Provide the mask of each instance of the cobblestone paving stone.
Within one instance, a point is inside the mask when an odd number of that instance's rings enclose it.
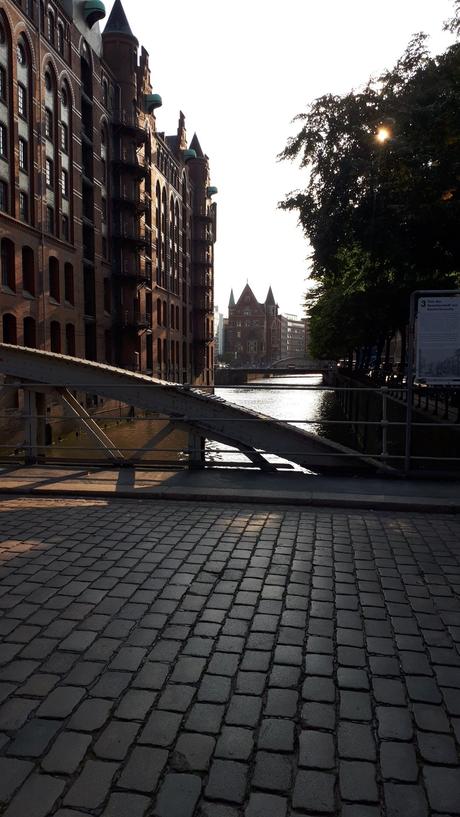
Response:
[[[267,508],[196,503],[17,498],[0,503],[0,816],[5,817],[301,817],[454,817],[460,814],[460,518],[453,516],[363,511]]]

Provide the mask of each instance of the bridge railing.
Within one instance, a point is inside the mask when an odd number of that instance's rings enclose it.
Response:
[[[233,467],[248,468],[269,466],[270,470],[292,468],[294,450],[282,450],[271,456],[269,449],[247,452],[241,447],[211,441],[204,445],[202,435],[187,428],[188,416],[176,413],[148,413],[137,409],[130,403],[130,387],[126,386],[126,401],[106,399],[101,403],[94,383],[88,385],[88,395],[80,382],[78,390],[68,394],[62,407],[51,395],[61,393],[63,388],[52,384],[5,382],[0,405],[0,461],[5,462],[28,462],[106,464],[108,460],[126,465],[138,463],[149,467]],[[213,394],[227,398],[230,403],[253,409],[253,415],[225,419],[229,430],[233,423],[261,423],[278,419],[338,444],[334,457],[348,473],[358,451],[383,470],[403,474],[460,476],[460,411],[432,420],[417,412],[411,426],[412,444],[409,461],[405,449],[407,425],[402,401],[407,388],[398,385],[397,393],[387,386],[343,386],[307,383],[255,383],[240,386],[194,387],[187,384],[174,386],[180,391]],[[269,417],[260,416],[257,408],[269,414],[267,408],[260,407],[262,393],[281,394],[286,391],[305,395],[305,410],[286,412],[286,401],[279,401],[284,408],[277,410],[275,406]],[[154,383],[136,383],[132,388],[162,389],[165,385]],[[331,457],[330,451],[316,451],[315,458],[320,462]],[[195,426],[202,418],[209,426],[213,419],[193,415]],[[317,394],[315,407],[308,408],[310,393]]]

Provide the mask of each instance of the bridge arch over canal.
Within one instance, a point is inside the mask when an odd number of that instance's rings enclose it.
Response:
[[[77,418],[112,460],[123,461],[123,455],[75,397],[73,392],[85,393],[123,402],[129,406],[157,414],[169,420],[169,434],[173,426],[188,430],[192,465],[200,465],[201,440],[210,439],[236,448],[258,466],[269,471],[276,468],[265,459],[264,454],[273,454],[303,467],[320,473],[343,468],[345,462],[349,470],[382,471],[382,464],[372,458],[287,423],[232,404],[200,388],[171,383],[103,364],[52,353],[0,343],[0,372],[9,380],[0,393],[0,405],[13,387],[23,390],[25,397],[26,440],[30,461],[34,461],[39,448],[44,445],[44,429],[45,401],[47,395],[57,396],[69,414]]]

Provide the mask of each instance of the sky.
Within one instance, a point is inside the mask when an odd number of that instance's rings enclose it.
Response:
[[[225,315],[231,287],[237,299],[247,280],[259,300],[264,301],[270,284],[282,313],[302,315],[304,294],[308,286],[308,244],[297,222],[296,214],[280,211],[277,205],[289,191],[305,187],[305,174],[296,163],[278,161],[277,156],[300,127],[292,121],[311,101],[325,93],[341,94],[364,84],[369,77],[393,66],[413,34],[421,30],[429,34],[432,51],[439,54],[449,43],[452,37],[442,31],[443,22],[453,14],[453,0],[301,0],[176,0],[122,0],[134,34],[149,53],[152,84],[163,100],[163,107],[157,111],[157,128],[175,134],[180,109],[185,113],[188,139],[196,132],[210,160],[212,184],[218,187],[217,240],[215,248],[215,302]],[[113,4],[111,0],[105,4],[109,13]]]

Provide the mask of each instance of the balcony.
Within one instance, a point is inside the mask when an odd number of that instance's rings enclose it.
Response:
[[[125,209],[141,214],[147,211],[149,205],[149,201],[142,201],[139,196],[124,194],[121,193],[114,196],[114,200],[118,207]]]
[[[112,120],[114,128],[135,138],[138,143],[141,144],[147,140],[147,132],[139,121],[138,117],[125,111],[115,111],[113,114],[113,120]]]
[[[114,236],[114,240],[122,244],[133,246],[139,248],[151,246],[151,238],[149,234],[140,232],[140,231],[133,228],[124,230],[123,233]]]
[[[112,159],[113,165],[118,168],[119,171],[129,173],[137,177],[147,176],[148,172],[148,165],[139,159],[136,152],[132,151],[125,151],[119,156]]]
[[[209,259],[204,258],[193,258],[192,263],[199,266],[203,266],[205,267],[212,268],[213,264],[213,261]]]
[[[152,315],[148,313],[142,313],[136,310],[123,310],[119,322],[120,326],[124,329],[128,329],[137,331],[150,328],[152,323]]]
[[[114,270],[113,274],[118,279],[120,283],[127,283],[139,286],[145,284],[151,283],[151,277],[150,273],[147,273],[145,269],[141,269],[140,265],[128,264],[122,269]]]
[[[204,235],[202,236],[194,236],[193,238],[193,242],[195,243],[212,245],[213,244],[215,240],[213,235]]]

